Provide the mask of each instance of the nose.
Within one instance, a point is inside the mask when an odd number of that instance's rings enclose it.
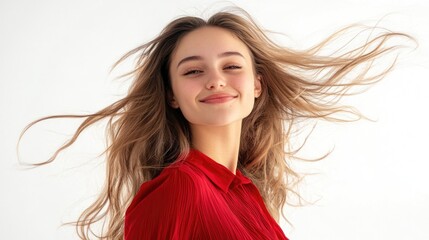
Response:
[[[210,90],[212,90],[222,88],[226,86],[226,81],[224,77],[219,71],[214,70],[208,75],[208,79],[206,84],[206,88]]]

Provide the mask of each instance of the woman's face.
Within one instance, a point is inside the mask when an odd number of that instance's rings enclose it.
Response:
[[[170,100],[170,105],[175,108],[179,108],[191,125],[224,126],[241,120],[251,113],[254,103],[254,99],[260,95],[261,87],[259,77],[255,75],[252,58],[246,45],[230,32],[218,27],[203,27],[190,32],[181,39],[173,54],[169,68],[173,95]]]

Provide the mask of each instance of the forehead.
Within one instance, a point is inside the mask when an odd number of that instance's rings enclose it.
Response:
[[[228,30],[219,27],[207,26],[192,31],[187,34],[180,40],[175,49],[172,55],[171,60],[171,64],[177,63],[181,58],[191,56],[201,56],[204,58],[214,56],[216,56],[221,53],[231,51],[235,51],[239,52],[244,56],[250,60],[250,52],[248,48],[235,34]]]

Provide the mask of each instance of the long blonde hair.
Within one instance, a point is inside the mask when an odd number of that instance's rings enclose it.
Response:
[[[33,125],[44,120],[54,118],[85,118],[82,123],[68,142],[56,151],[49,160],[38,165],[49,163],[57,157],[58,153],[72,145],[83,131],[97,122],[107,119],[108,146],[106,150],[107,171],[105,185],[97,200],[84,211],[76,223],[78,234],[82,239],[89,239],[92,233],[91,226],[98,221],[107,221],[107,226],[98,237],[102,239],[122,239],[125,211],[142,183],[154,178],[167,166],[190,151],[190,131],[188,123],[180,111],[169,106],[167,98],[171,90],[168,68],[172,53],[183,36],[198,28],[206,26],[216,26],[232,32],[249,48],[254,60],[255,71],[262,76],[262,94],[256,101],[253,111],[243,121],[238,167],[258,188],[272,216],[278,221],[289,192],[294,193],[293,185],[300,176],[288,166],[288,161],[296,157],[296,150],[289,147],[291,130],[298,119],[319,118],[329,120],[340,120],[334,115],[340,111],[360,115],[351,108],[337,105],[341,97],[350,93],[350,89],[356,86],[368,85],[377,82],[393,67],[393,63],[375,74],[369,74],[371,63],[376,59],[400,47],[387,44],[388,40],[397,37],[411,38],[405,34],[385,30],[369,37],[363,44],[353,49],[342,53],[322,56],[319,52],[334,39],[346,30],[339,31],[314,47],[307,50],[296,51],[280,46],[269,39],[262,29],[258,27],[247,13],[241,10],[241,14],[218,12],[206,20],[196,17],[181,17],[169,23],[155,39],[126,53],[114,66],[131,56],[138,54],[138,60],[135,69],[125,76],[133,76],[134,80],[127,95],[118,101],[93,114],[85,115],[55,115],[36,120],[25,128],[20,137]]]

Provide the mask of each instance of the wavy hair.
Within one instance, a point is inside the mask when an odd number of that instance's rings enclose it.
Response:
[[[127,95],[118,101],[93,114],[83,115],[58,115],[41,118],[27,125],[20,137],[32,126],[41,121],[54,118],[80,118],[84,119],[72,137],[46,161],[35,165],[42,165],[53,161],[59,153],[73,144],[85,129],[102,120],[107,120],[108,145],[105,152],[107,164],[105,185],[97,200],[84,211],[76,222],[78,236],[83,239],[89,239],[92,233],[101,239],[122,239],[125,211],[141,185],[159,175],[162,169],[188,153],[190,148],[190,127],[180,110],[171,108],[168,102],[168,96],[171,92],[168,68],[172,54],[183,36],[196,29],[207,26],[216,26],[230,31],[249,48],[254,61],[255,72],[261,76],[262,94],[255,102],[254,108],[248,117],[243,120],[238,167],[258,188],[271,215],[278,221],[288,196],[295,193],[294,185],[301,177],[289,167],[289,160],[296,158],[298,149],[293,149],[290,143],[292,130],[298,120],[312,118],[336,121],[343,120],[336,115],[345,112],[359,117],[361,115],[351,107],[339,106],[338,102],[341,97],[352,94],[351,89],[360,86],[371,85],[379,80],[393,68],[394,61],[375,74],[370,71],[375,60],[402,46],[388,43],[390,39],[399,37],[410,39],[409,35],[376,28],[361,28],[372,33],[362,44],[348,51],[336,51],[332,54],[326,55],[320,54],[324,48],[353,27],[340,30],[312,48],[299,51],[286,48],[269,39],[266,33],[252,19],[246,12],[234,13],[222,11],[211,16],[208,20],[190,16],[178,18],[167,25],[158,36],[151,41],[128,52],[114,64],[113,68],[130,56],[138,56],[135,69],[122,76],[132,76],[134,80]],[[102,229],[100,234],[95,234],[90,226],[98,222],[107,223],[107,228]],[[337,50],[342,50],[344,46],[338,46]]]

